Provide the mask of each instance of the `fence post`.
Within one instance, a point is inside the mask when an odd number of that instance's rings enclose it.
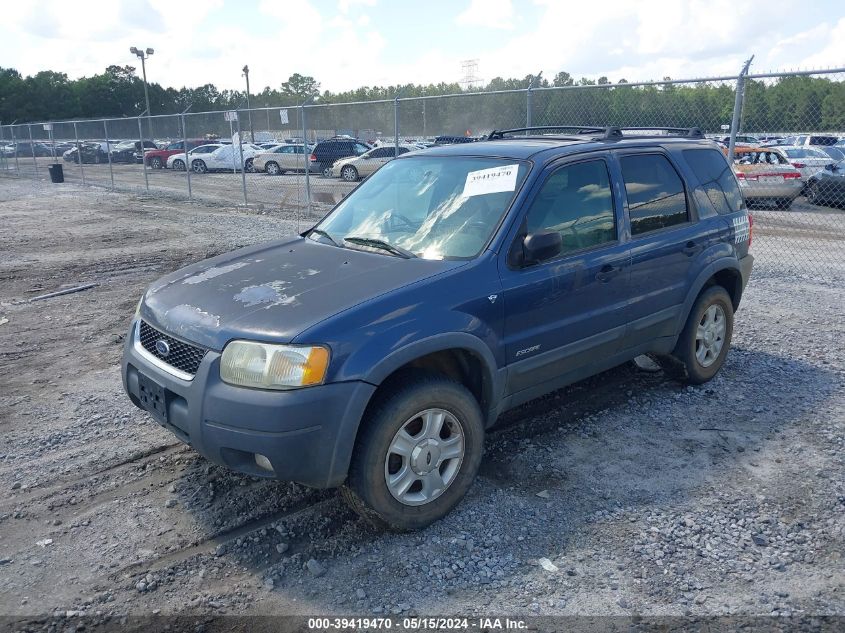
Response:
[[[34,140],[33,140],[31,124],[28,124],[28,128],[30,143],[31,154],[33,159],[34,171],[33,177],[37,179],[37,168],[38,166],[34,146]]]
[[[184,160],[186,174],[189,200],[193,200],[192,199],[191,170],[189,166],[189,160],[188,138],[186,126],[186,120],[184,112],[181,116],[182,121],[183,143],[183,147],[185,154],[185,162]]]
[[[77,159],[79,164],[82,183],[84,185],[86,184],[84,172],[82,155],[81,146],[79,139],[77,123],[74,121],[74,130],[77,149]]]
[[[104,126],[104,132],[108,158],[111,186],[112,191],[116,190],[115,189],[113,170],[112,160],[111,145],[108,131],[107,122],[104,118],[103,122]]]
[[[399,98],[397,95],[394,99],[394,158],[399,156]]]
[[[4,133],[3,129],[2,122],[0,122],[0,165],[2,165],[4,176],[8,170],[8,163],[5,150]]]
[[[14,152],[15,164],[16,171],[19,178],[20,176],[20,169],[18,153],[17,148],[17,139],[14,131],[14,127],[12,125],[11,129],[11,133],[13,144],[15,148]]]
[[[532,82],[529,86],[526,91],[526,127],[532,127],[533,96],[532,91],[533,79]]]
[[[143,134],[141,121],[141,117],[138,117],[137,120],[138,124],[139,136],[139,142],[141,147],[142,159],[142,166],[144,175],[146,190],[149,191],[149,185],[146,162],[144,154],[143,138]]]
[[[752,55],[745,63],[741,71],[736,80],[736,89],[734,109],[732,119],[730,134],[728,153],[728,157],[729,163],[733,163],[735,151],[735,141],[740,121],[740,117],[744,101],[745,76],[748,74],[749,68],[754,56]]]
[[[301,107],[303,140],[303,148],[305,160],[305,178],[306,200],[306,204],[308,216],[311,214],[311,199],[309,166],[310,168],[310,155],[307,151],[308,142],[307,139],[306,116],[305,106],[304,103]],[[297,214],[297,234],[300,230],[299,217]]]
[[[244,160],[242,145],[241,130],[239,112],[236,110],[237,120],[237,129],[238,145],[240,160],[242,180],[242,186],[244,205],[248,205],[246,182],[246,166]]]

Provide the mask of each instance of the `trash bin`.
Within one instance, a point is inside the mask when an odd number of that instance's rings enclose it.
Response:
[[[55,163],[50,165],[49,165],[48,169],[52,183],[64,183],[63,169],[63,165],[60,163]]]

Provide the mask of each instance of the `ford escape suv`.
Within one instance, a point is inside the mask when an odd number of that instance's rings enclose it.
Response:
[[[484,142],[431,148],[392,160],[362,183],[314,227],[300,235],[245,248],[189,266],[153,283],[140,300],[122,358],[123,384],[132,401],[208,459],[244,473],[299,482],[314,487],[338,487],[357,511],[376,525],[399,530],[418,529],[443,516],[462,499],[479,469],[485,431],[505,410],[646,353],[665,359],[676,374],[692,384],[710,380],[726,360],[738,307],[752,267],[752,224],[734,175],[719,147],[695,129],[647,130],[557,127],[496,131]]]

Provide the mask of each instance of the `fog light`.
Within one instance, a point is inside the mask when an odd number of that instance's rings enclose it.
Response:
[[[261,454],[255,453],[255,462],[258,467],[262,469],[270,472],[274,472],[272,465],[267,457]]]

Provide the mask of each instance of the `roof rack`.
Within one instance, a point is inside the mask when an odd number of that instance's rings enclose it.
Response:
[[[649,134],[635,135],[640,137],[661,136],[674,136],[688,138],[705,138],[699,127],[688,128],[653,126],[648,127],[582,126],[559,125],[557,126],[539,126],[498,130],[494,130],[488,135],[487,140],[505,139],[506,135],[522,132],[557,131],[571,131],[577,135],[592,135],[593,140],[617,140],[627,136],[622,132],[629,131],[654,132],[661,131],[669,134]]]

